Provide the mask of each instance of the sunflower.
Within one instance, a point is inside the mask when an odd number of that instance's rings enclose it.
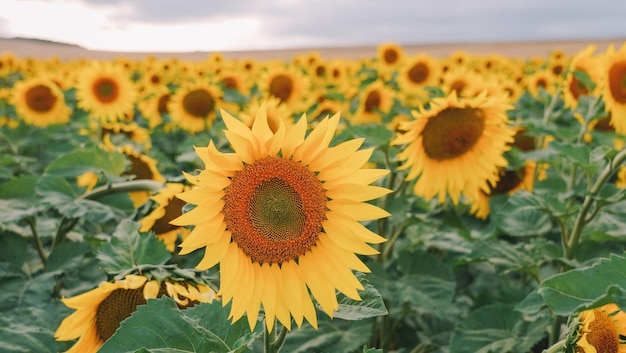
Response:
[[[119,145],[118,140],[122,143],[127,143],[131,145],[136,145],[141,146],[144,151],[151,147],[150,132],[146,129],[141,127],[135,122],[126,123],[116,122],[110,122],[108,123],[103,123],[100,129],[101,137],[102,140],[115,140],[117,145]]]
[[[617,53],[611,45],[607,51],[605,58],[606,62],[603,68],[603,95],[605,102],[607,111],[612,113],[612,123],[618,133],[626,133],[626,43]]]
[[[571,108],[575,108],[578,102],[578,98],[583,95],[590,96],[595,96],[597,93],[597,85],[599,82],[600,75],[598,71],[598,59],[592,55],[595,50],[595,46],[590,45],[584,50],[575,55],[571,61],[570,66],[565,78],[563,93],[563,99],[566,105]],[[588,75],[591,81],[596,84],[595,90],[591,90],[579,81],[574,74],[574,72],[582,72]]]
[[[395,93],[392,89],[388,87],[380,80],[377,80],[365,88],[358,94],[360,95],[359,104],[355,112],[349,119],[352,124],[361,124],[378,123],[384,120],[382,114],[389,113],[393,105],[393,101]]]
[[[253,124],[256,114],[251,114],[247,112],[257,112],[263,105],[266,112],[268,124],[273,133],[277,133],[281,120],[287,129],[291,128],[294,124],[293,113],[292,109],[287,105],[282,103],[281,100],[276,97],[271,96],[266,99],[256,98],[247,105],[248,109],[239,115],[240,120],[248,127],[250,128]]]
[[[69,122],[71,111],[65,102],[63,93],[60,88],[49,79],[42,77],[37,77],[17,82],[12,89],[12,95],[10,101],[15,107],[16,112],[19,118],[29,124],[40,127],[44,127],[53,124],[64,124]]]
[[[216,112],[221,103],[222,91],[216,86],[208,84],[192,83],[181,87],[168,99],[167,108],[170,113],[171,120],[184,130],[191,133],[197,133],[211,127],[216,117]]]
[[[441,77],[443,91],[448,94],[454,91],[458,97],[472,97],[476,95],[476,92],[480,92],[485,88],[484,77],[472,71],[465,67],[456,67],[443,74]]]
[[[387,174],[387,170],[361,168],[372,154],[373,149],[358,150],[364,139],[349,140],[333,147],[328,147],[339,121],[339,113],[322,121],[306,136],[307,120],[304,114],[293,128],[287,130],[282,122],[275,134],[269,127],[266,112],[262,106],[250,129],[226,112],[221,112],[227,128],[225,133],[235,152],[222,154],[211,141],[207,147],[195,149],[206,166],[198,175],[184,174],[196,188],[178,195],[182,200],[198,206],[171,222],[176,225],[196,225],[182,245],[180,255],[205,247],[204,259],[195,267],[201,271],[220,263],[220,294],[224,304],[232,302],[230,317],[234,322],[246,314],[251,330],[255,326],[262,304],[268,331],[272,330],[276,318],[290,330],[292,316],[299,328],[305,318],[313,327],[317,327],[316,312],[308,291],[330,317],[338,307],[336,289],[355,300],[361,300],[358,291],[364,289],[351,270],[370,272],[355,254],[371,255],[379,253],[366,243],[384,243],[384,238],[370,231],[358,222],[389,216],[387,212],[365,201],[386,195],[390,190],[369,184]]]
[[[428,54],[419,54],[409,58],[402,66],[397,77],[397,81],[401,91],[416,91],[428,86],[436,85],[440,74],[438,61]]]
[[[62,321],[55,333],[55,339],[59,341],[78,340],[67,352],[72,353],[87,353],[96,352],[115,332],[119,327],[121,322],[135,312],[139,305],[145,305],[150,298],[158,298],[165,295],[173,298],[181,308],[188,307],[203,302],[212,302],[216,297],[215,293],[208,285],[201,283],[190,283],[168,280],[160,284],[155,280],[148,280],[146,276],[134,275],[127,275],[124,279],[113,282],[103,282],[95,289],[71,298],[62,298],[63,303],[76,311]]]
[[[142,179],[153,180],[159,182],[165,182],[165,178],[160,172],[157,166],[158,162],[154,159],[145,154],[139,153],[130,145],[115,147],[107,140],[105,143],[105,147],[112,150],[114,149],[124,154],[129,162],[129,166],[126,171],[121,174],[125,176],[131,176],[135,179]],[[139,207],[147,202],[151,193],[150,191],[136,191],[128,193],[135,207]]]
[[[124,115],[133,109],[136,96],[136,89],[128,74],[122,67],[107,63],[96,61],[93,64],[85,68],[78,76],[78,81],[76,84],[76,95],[79,107],[90,112],[92,116],[98,118],[102,121],[114,121],[124,117]]]
[[[586,310],[581,313],[579,319],[580,330],[574,351],[577,353],[599,353],[603,352],[626,353],[626,340],[623,338],[626,333],[626,314],[615,304],[610,303],[598,308]]]
[[[175,195],[184,191],[185,187],[183,184],[175,183],[167,183],[165,187],[150,198],[157,204],[157,207],[140,221],[141,225],[140,231],[144,232],[153,231],[157,237],[165,243],[169,251],[173,252],[175,249],[175,244],[179,235],[184,239],[190,233],[186,228],[174,226],[168,222],[182,215],[182,207],[186,204]]]
[[[168,109],[168,105],[171,95],[170,91],[166,86],[161,88],[152,90],[145,99],[139,101],[137,105],[139,110],[144,118],[148,120],[148,124],[151,129],[162,124],[164,115],[169,113]]]
[[[456,205],[462,191],[474,192],[480,190],[488,193],[499,177],[499,168],[507,166],[507,161],[502,154],[509,149],[516,131],[508,126],[506,110],[512,108],[506,103],[506,97],[502,96],[489,97],[485,92],[473,98],[459,99],[454,91],[444,98],[435,98],[430,103],[430,110],[412,111],[415,120],[400,125],[400,129],[407,132],[399,134],[391,143],[395,145],[407,145],[398,155],[399,159],[405,163],[399,169],[409,169],[407,180],[417,179],[414,188],[414,194],[430,199],[437,195],[441,204],[448,193]]]
[[[300,71],[294,67],[285,67],[282,65],[277,64],[270,66],[265,74],[260,80],[260,88],[268,97],[273,96],[278,98],[292,109],[296,111],[301,111],[303,104],[302,100],[310,85],[310,80]]]
[[[524,81],[526,89],[533,97],[538,97],[541,90],[546,92],[551,95],[556,92],[555,79],[553,75],[550,71],[544,69],[540,69],[533,72],[534,73],[529,74],[524,77]]]

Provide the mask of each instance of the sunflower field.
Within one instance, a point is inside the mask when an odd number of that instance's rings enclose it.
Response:
[[[207,352],[460,353],[515,352],[583,353],[626,352],[626,147],[626,44],[601,51],[592,46],[571,55],[556,48],[546,56],[525,59],[455,52],[439,59],[424,53],[410,55],[396,43],[383,43],[374,57],[357,60],[325,59],[315,50],[284,60],[227,59],[217,52],[198,62],[158,58],[66,61],[17,57],[10,53],[0,53],[0,352],[157,353]]]

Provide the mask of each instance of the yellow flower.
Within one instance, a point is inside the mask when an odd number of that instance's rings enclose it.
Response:
[[[399,159],[405,163],[399,169],[409,169],[407,180],[417,179],[414,188],[414,193],[427,199],[437,196],[440,203],[444,202],[447,193],[456,205],[462,192],[490,191],[490,185],[494,185],[499,177],[499,168],[508,164],[503,155],[513,141],[514,130],[507,125],[508,121],[506,111],[511,108],[506,102],[506,97],[502,96],[490,97],[483,93],[474,98],[460,99],[453,92],[445,98],[435,98],[430,103],[430,110],[413,111],[413,115],[416,120],[400,124],[400,129],[406,132],[400,134],[391,143],[397,145],[408,144],[398,155]]]
[[[69,122],[71,112],[69,108],[65,103],[63,93],[59,87],[50,80],[44,77],[35,77],[24,81],[20,81],[16,83],[12,90],[11,102],[15,107],[18,117],[29,124],[40,127],[44,127],[53,124],[63,124]]]
[[[171,222],[176,225],[194,225],[192,232],[181,245],[181,255],[205,247],[204,257],[195,268],[203,270],[220,264],[220,295],[225,303],[232,302],[230,317],[234,322],[246,314],[250,328],[254,328],[262,304],[268,329],[272,329],[276,318],[289,329],[292,316],[299,328],[305,318],[313,327],[317,327],[316,311],[310,293],[325,312],[331,316],[338,307],[335,291],[339,290],[351,299],[360,300],[358,290],[364,289],[351,270],[370,272],[356,254],[369,255],[379,253],[366,243],[384,243],[384,238],[370,231],[358,222],[389,216],[387,212],[364,201],[375,199],[388,193],[388,189],[369,185],[389,172],[385,170],[362,168],[372,154],[372,149],[358,150],[365,139],[350,140],[333,147],[328,147],[339,121],[339,114],[323,120],[306,137],[307,121],[305,115],[289,130],[281,121],[275,133],[269,127],[265,106],[258,110],[251,129],[223,110],[222,116],[227,127],[225,133],[235,153],[221,153],[211,141],[207,147],[195,148],[206,167],[197,175],[184,174],[196,188],[178,195],[182,200],[198,206]]]
[[[186,204],[175,195],[181,192],[185,189],[184,184],[174,183],[167,183],[165,187],[150,198],[157,203],[157,207],[153,210],[140,221],[141,225],[140,231],[145,232],[152,230],[157,237],[165,243],[169,251],[174,251],[176,241],[179,235],[184,239],[189,234],[189,230],[182,227],[174,226],[168,222],[182,215],[182,207]]]
[[[115,121],[124,117],[124,115],[133,109],[136,96],[136,90],[128,74],[122,67],[107,63],[96,61],[92,65],[85,68],[78,76],[78,81],[76,85],[76,96],[78,100],[78,106],[83,109],[89,111],[91,115],[103,121]]]
[[[197,133],[211,127],[213,122],[216,118],[216,111],[221,103],[222,93],[218,87],[213,85],[197,83],[192,83],[181,87],[170,97],[166,107],[169,111],[171,120],[184,130],[193,133]]]
[[[580,323],[581,327],[578,340],[576,343],[575,352],[580,353],[603,353],[607,352],[616,353],[626,353],[626,343],[622,338],[626,331],[626,314],[615,304],[608,304],[598,308],[583,311],[580,316]]]
[[[59,341],[78,340],[67,352],[72,353],[95,353],[115,332],[119,327],[121,322],[132,314],[138,306],[146,304],[147,299],[160,297],[166,294],[174,299],[180,307],[188,307],[201,302],[210,302],[216,297],[214,291],[205,284],[193,284],[169,280],[160,284],[156,280],[148,281],[148,277],[137,275],[127,275],[124,279],[113,282],[103,282],[97,288],[71,298],[63,298],[62,302],[68,307],[77,310],[62,321],[55,333],[55,339]]]
[[[611,122],[617,132],[622,134],[626,133],[626,44],[616,53],[612,45],[610,46],[605,57],[606,62],[603,71],[603,79],[602,83],[603,89],[603,95],[605,102],[607,111],[611,113]]]
[[[378,123],[383,120],[381,113],[384,114],[389,112],[393,105],[394,91],[385,85],[381,80],[377,80],[365,88],[360,94],[359,104],[354,114],[349,119],[352,124],[361,124]]]

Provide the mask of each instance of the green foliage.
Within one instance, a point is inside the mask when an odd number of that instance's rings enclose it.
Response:
[[[146,306],[140,306],[132,316],[122,322],[120,329],[100,348],[99,353],[110,353],[144,351],[151,352],[165,352],[174,350],[178,352],[212,352],[233,353],[242,352],[256,339],[262,335],[262,325],[258,325],[255,331],[251,333],[246,319],[231,324],[228,319],[229,307],[223,307],[221,302],[203,303],[188,309],[180,310],[172,299],[165,297],[161,299],[149,299]]]

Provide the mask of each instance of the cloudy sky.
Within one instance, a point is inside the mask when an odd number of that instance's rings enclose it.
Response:
[[[298,48],[375,45],[390,41],[400,44],[427,44],[438,43],[597,39],[615,39],[626,38],[626,0],[307,0],[30,0],[2,0],[0,7],[0,37],[31,37],[77,44],[92,50],[127,51],[207,51]]]

